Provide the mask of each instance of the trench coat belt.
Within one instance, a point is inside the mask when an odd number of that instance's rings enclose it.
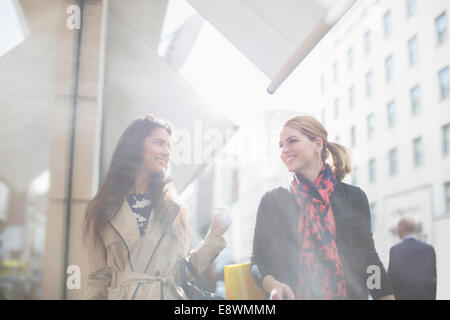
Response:
[[[111,287],[114,288],[125,285],[143,283],[160,282],[160,286],[161,285],[173,282],[173,278],[170,274],[165,276],[152,276],[148,274],[135,272],[123,271],[112,271],[111,278]]]

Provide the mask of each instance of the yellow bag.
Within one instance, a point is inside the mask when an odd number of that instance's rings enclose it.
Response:
[[[224,268],[225,296],[227,300],[263,300],[265,296],[265,292],[258,286],[252,277],[250,271],[250,263],[245,263],[243,264],[229,265],[225,265]]]

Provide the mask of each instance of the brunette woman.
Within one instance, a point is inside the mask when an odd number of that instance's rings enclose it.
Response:
[[[176,197],[171,185],[171,180],[166,173],[170,158],[172,128],[162,120],[148,115],[132,122],[123,133],[113,154],[110,168],[98,192],[87,207],[85,221],[85,239],[88,248],[89,270],[86,297],[90,299],[186,299],[186,295],[180,286],[180,259],[188,255],[189,233],[186,218],[186,209]],[[226,245],[223,235],[229,225],[220,222],[214,215],[210,229],[202,243],[190,253],[189,260],[199,273],[203,272]]]

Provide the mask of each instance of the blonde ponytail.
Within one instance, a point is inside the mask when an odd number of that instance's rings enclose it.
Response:
[[[346,147],[337,143],[331,142],[326,142],[326,149],[331,155],[333,164],[332,165],[332,170],[335,175],[337,180],[341,182],[347,174],[351,172],[351,159],[348,151]]]

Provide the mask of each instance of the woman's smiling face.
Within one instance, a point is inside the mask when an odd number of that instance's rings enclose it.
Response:
[[[145,140],[144,144],[143,165],[150,171],[154,173],[163,173],[167,168],[168,164],[170,160],[170,153],[171,147],[169,134],[167,130],[163,128],[156,128]]]
[[[320,160],[320,153],[322,149],[322,141],[319,137],[312,142],[306,135],[295,129],[284,126],[280,134],[280,139],[279,143],[281,160],[290,172],[296,172],[301,174],[307,170],[312,164]]]

